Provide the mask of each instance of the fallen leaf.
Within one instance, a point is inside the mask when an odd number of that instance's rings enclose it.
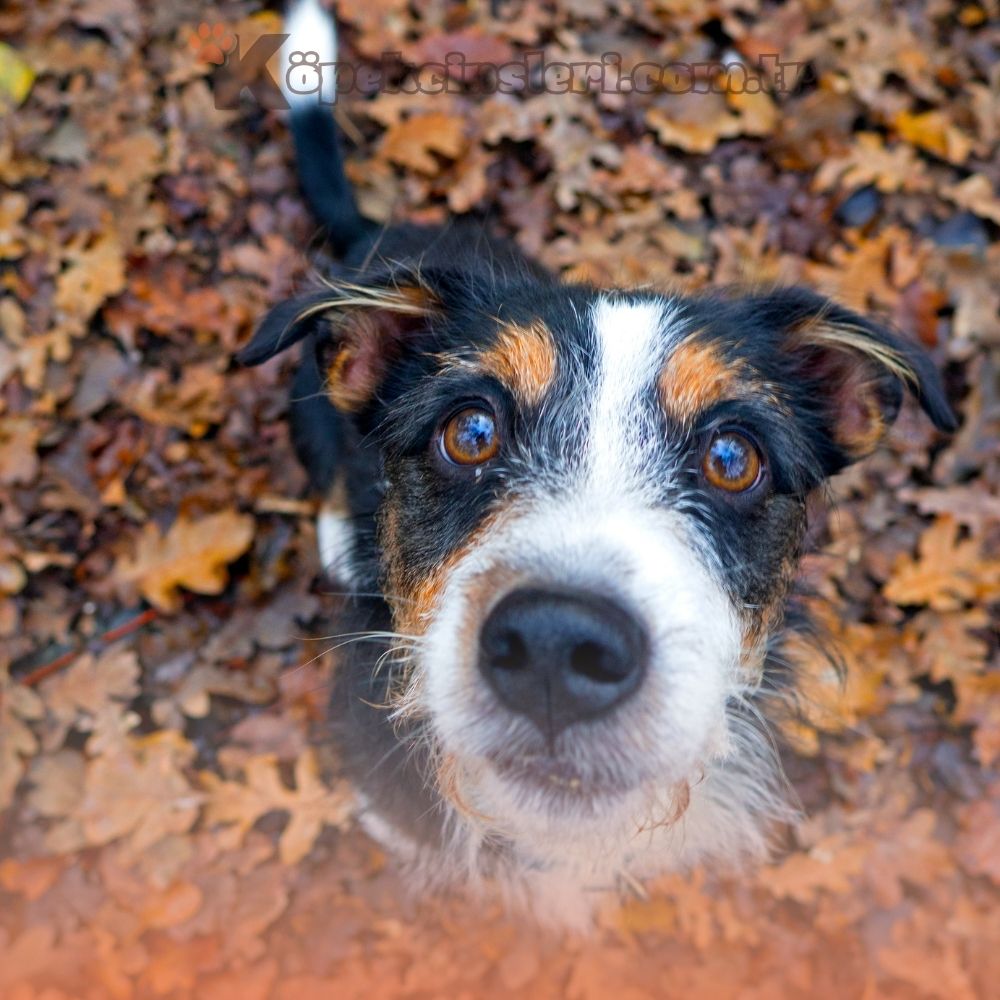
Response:
[[[36,448],[41,437],[42,428],[38,422],[24,417],[0,417],[0,484],[30,484],[38,474],[39,462]]]
[[[99,236],[92,245],[71,249],[69,256],[69,266],[57,276],[53,302],[62,325],[73,336],[82,335],[86,330],[86,325],[106,299],[123,291],[126,286],[125,259],[122,247],[116,235],[111,232]]]
[[[959,206],[1000,225],[1000,199],[988,178],[983,173],[976,173],[958,183],[944,187],[941,192],[947,198]]]
[[[927,605],[938,611],[955,610],[965,602],[988,597],[1000,584],[1000,560],[983,559],[979,543],[974,537],[959,541],[959,525],[951,515],[941,515],[919,540],[917,558],[900,554],[883,591],[887,599],[901,605]]]
[[[842,838],[829,837],[806,852],[792,854],[777,865],[764,867],[757,877],[760,884],[775,897],[792,899],[804,904],[813,903],[820,894],[842,895],[851,891],[854,879],[860,874],[871,851],[871,846],[864,842],[845,843]]]
[[[29,724],[39,720],[45,715],[44,703],[34,691],[11,679],[7,668],[0,663],[0,813],[10,805],[14,791],[24,773],[26,759],[35,753],[38,748],[38,741]]]
[[[933,154],[956,164],[963,164],[971,151],[972,143],[968,136],[956,128],[938,109],[919,113],[901,112],[894,117],[893,124],[901,138]]]
[[[188,832],[197,818],[203,796],[188,781],[182,770],[194,760],[194,746],[176,732],[165,731],[131,739],[121,749],[100,755],[88,763],[83,795],[76,813],[88,845],[102,845],[127,836],[130,849],[137,854],[147,850],[167,835]]]
[[[134,549],[134,554],[121,556],[115,566],[114,576],[117,583],[135,585],[155,607],[168,612],[176,611],[181,603],[177,588],[184,587],[200,594],[219,594],[227,584],[226,565],[245,552],[252,541],[255,525],[253,517],[228,510],[196,520],[181,514],[164,537],[152,522],[144,525]]]
[[[42,690],[49,716],[50,729],[45,738],[46,746],[51,749],[61,746],[69,729],[75,726],[87,732],[93,727],[93,721],[111,699],[128,702],[139,693],[140,666],[135,652],[124,645],[120,644],[108,648],[98,657],[88,653],[83,655],[65,670],[50,678],[43,684]]]
[[[387,129],[379,150],[388,160],[432,177],[440,172],[441,166],[432,154],[438,154],[449,159],[456,159],[466,147],[465,131],[466,123],[462,117],[438,112],[416,115],[392,125]]]
[[[844,155],[827,159],[816,172],[813,183],[814,190],[826,190],[836,185],[846,190],[851,190],[872,184],[883,193],[926,190],[930,183],[926,167],[919,159],[911,146],[900,144],[887,147],[879,133],[861,132],[856,134],[854,143],[849,151]]]
[[[282,781],[276,759],[268,754],[251,759],[245,767],[246,783],[225,781],[209,773],[202,775],[207,792],[205,822],[233,826],[237,839],[241,840],[257,820],[267,813],[274,811],[286,812],[290,818],[279,840],[279,855],[286,865],[296,864],[307,855],[324,825],[343,826],[351,816],[352,804],[346,785],[340,784],[331,790],[320,780],[317,760],[310,750],[297,760],[295,767],[295,788],[289,788]]]

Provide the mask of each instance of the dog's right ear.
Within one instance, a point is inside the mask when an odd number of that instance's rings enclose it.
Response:
[[[396,275],[390,280],[369,284],[335,282],[321,289],[281,302],[265,317],[250,342],[235,356],[242,365],[256,365],[268,360],[309,335],[314,335],[319,366],[326,377],[326,391],[332,403],[343,411],[358,411],[371,401],[390,366],[416,339],[431,317],[440,311],[441,297],[424,276],[409,275],[406,281]]]

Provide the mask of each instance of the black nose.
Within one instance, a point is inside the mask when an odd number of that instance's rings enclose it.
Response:
[[[479,668],[503,703],[516,712],[529,717],[544,733],[553,736],[572,723],[597,717],[622,702],[638,687],[645,669],[649,643],[643,628],[626,610],[600,596],[584,592],[527,588],[514,591],[500,601],[485,621],[480,634]]]

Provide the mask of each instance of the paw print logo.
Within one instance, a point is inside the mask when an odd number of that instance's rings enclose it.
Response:
[[[220,66],[224,64],[227,56],[235,48],[237,41],[236,37],[221,23],[210,24],[206,22],[201,22],[196,30],[189,38],[189,45],[199,59]]]
[[[320,88],[322,83],[322,71],[320,67],[319,54],[314,51],[296,51],[289,54],[286,82],[289,91],[296,94],[309,94],[317,92]]]

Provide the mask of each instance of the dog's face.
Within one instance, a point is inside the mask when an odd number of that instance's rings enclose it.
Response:
[[[518,844],[596,835],[610,840],[669,820],[684,808],[688,787],[744,747],[733,707],[760,683],[768,640],[777,628],[805,525],[805,498],[826,476],[874,449],[896,414],[907,382],[939,426],[951,422],[934,373],[921,355],[872,324],[807,292],[791,290],[750,297],[690,299],[529,283],[501,286],[458,272],[404,277],[318,293],[278,308],[257,336],[265,354],[310,328],[316,335],[332,401],[353,416],[381,453],[385,486],[377,516],[379,585],[408,649],[392,710],[423,725],[434,751],[439,789],[463,816]]]

